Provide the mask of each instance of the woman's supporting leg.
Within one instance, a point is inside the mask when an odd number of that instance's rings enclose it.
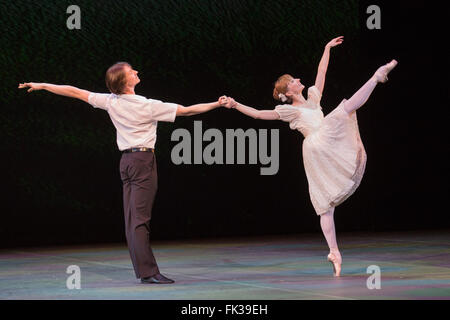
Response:
[[[332,264],[333,268],[334,276],[339,277],[341,272],[342,257],[339,251],[337,243],[336,236],[334,221],[334,207],[324,214],[320,215],[320,221],[321,227],[327,242],[330,249],[330,253],[327,257],[328,261]]]
[[[392,60],[391,62],[379,68],[375,73],[355,94],[348,100],[344,103],[344,107],[345,111],[349,114],[364,105],[375,88],[378,82],[383,82],[387,81],[387,75],[397,64],[397,60]]]
[[[340,263],[342,260],[338,247],[336,237],[335,227],[334,220],[334,207],[333,207],[326,213],[321,215],[320,218],[320,224],[324,235],[328,245],[330,249],[330,253],[333,253]]]

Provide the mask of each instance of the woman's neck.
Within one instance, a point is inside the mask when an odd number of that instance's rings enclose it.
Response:
[[[301,93],[297,94],[296,94],[291,97],[292,99],[292,105],[302,105],[306,103],[306,100]]]

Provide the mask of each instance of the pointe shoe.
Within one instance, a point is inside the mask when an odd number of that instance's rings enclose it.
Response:
[[[342,262],[340,258],[339,260],[333,253],[331,253],[327,256],[327,260],[332,264],[333,269],[333,273],[335,277],[340,277],[341,270],[341,266]]]
[[[394,59],[390,63],[386,64],[378,69],[375,73],[375,77],[378,82],[384,83],[388,81],[388,77],[387,76],[390,71],[399,63]]]

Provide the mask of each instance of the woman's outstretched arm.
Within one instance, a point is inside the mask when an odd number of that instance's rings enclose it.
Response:
[[[318,71],[315,82],[315,86],[317,87],[321,94],[322,94],[324,87],[325,79],[329,61],[330,51],[331,48],[340,44],[343,42],[343,36],[341,36],[331,40],[325,47],[324,52],[321,59],[319,64]]]
[[[233,98],[229,98],[230,102],[230,106],[235,109],[246,115],[251,117],[255,119],[268,120],[280,120],[280,116],[279,115],[276,111],[272,110],[258,110],[251,107],[249,107],[235,101],[234,100]]]
[[[79,99],[88,103],[88,99],[90,92],[86,90],[81,89],[68,85],[57,85],[45,83],[36,83],[30,82],[32,83],[25,83],[19,84],[19,88],[30,88],[26,91],[30,92],[40,90],[46,90],[55,94],[61,95],[65,96]]]

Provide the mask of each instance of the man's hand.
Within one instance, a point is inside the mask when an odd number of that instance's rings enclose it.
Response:
[[[19,84],[19,87],[17,88],[30,88],[26,91],[28,92],[31,92],[35,90],[40,90],[44,89],[44,84],[42,83],[34,83],[30,82],[32,83],[25,83]]]
[[[233,108],[235,108],[237,104],[233,98],[225,96],[221,96],[223,97],[220,97],[218,103],[219,101],[220,106],[230,109]]]
[[[221,96],[218,100],[219,105],[222,107],[227,107],[228,101],[228,97],[226,96]]]

